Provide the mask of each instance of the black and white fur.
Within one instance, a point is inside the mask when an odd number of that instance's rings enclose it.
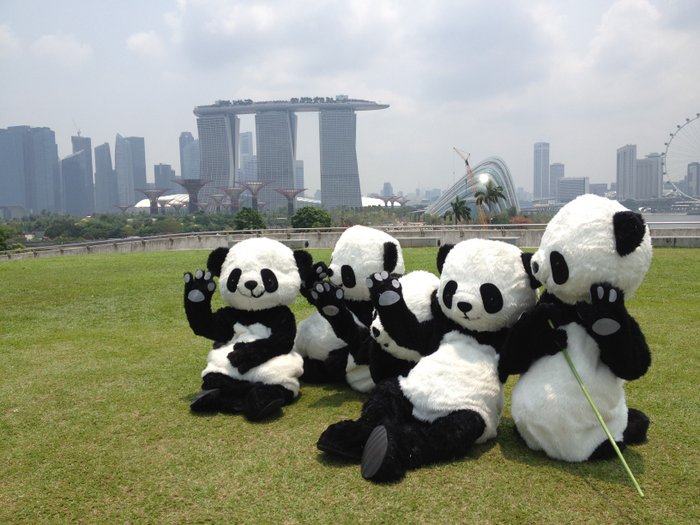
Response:
[[[651,361],[649,348],[637,323],[626,309],[624,300],[636,291],[650,265],[652,254],[650,235],[641,215],[631,212],[617,202],[592,195],[584,195],[565,205],[548,224],[538,250],[532,258],[533,274],[543,283],[545,291],[534,311],[524,316],[514,327],[502,359],[502,372],[522,374],[512,392],[511,412],[518,432],[530,448],[544,451],[549,457],[571,462],[613,457],[615,452],[560,350],[565,348],[619,447],[645,441],[649,420],[641,411],[627,408],[623,386],[625,381],[639,378],[646,373]]]
[[[473,443],[481,443],[495,436],[504,404],[503,387],[498,374],[499,352],[509,328],[524,311],[534,306],[536,299],[528,258],[515,246],[496,241],[472,239],[453,246],[445,245],[438,251],[439,287],[432,296],[433,321],[421,322],[410,315],[404,316],[402,325],[407,337],[419,340],[428,350],[406,376],[383,381],[377,385],[364,405],[359,419],[342,421],[328,427],[320,437],[317,446],[325,452],[361,461],[363,477],[376,481],[387,481],[401,479],[408,470],[430,463],[464,457]],[[381,287],[384,306],[406,311],[401,305],[399,283],[374,277],[373,287]],[[396,340],[399,332],[390,334]]]
[[[374,387],[369,370],[368,341],[370,337],[369,328],[373,315],[373,306],[365,278],[372,273],[384,271],[403,274],[405,270],[402,252],[399,242],[387,233],[372,228],[356,225],[345,230],[335,245],[329,266],[316,265],[319,278],[314,282],[307,282],[305,295],[318,311],[299,323],[294,348],[304,359],[303,381],[313,383],[323,383],[344,381],[357,391],[366,392]]]
[[[280,242],[266,238],[253,238],[236,243],[231,249],[219,248],[210,253],[207,263],[208,271],[197,270],[193,275],[186,272],[184,305],[188,321],[194,333],[214,341],[214,347],[208,354],[207,365],[202,374],[202,390],[191,404],[193,412],[221,411],[234,413],[241,412],[250,420],[258,420],[273,414],[283,405],[292,402],[299,394],[299,379],[303,370],[303,359],[292,350],[296,329],[295,318],[289,307],[299,292],[301,280],[299,266],[307,268],[311,265],[311,256],[305,251],[294,252]],[[216,287],[214,276],[219,277],[219,287],[224,307],[212,313],[211,300]]]

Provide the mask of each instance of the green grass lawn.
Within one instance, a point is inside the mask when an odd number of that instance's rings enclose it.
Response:
[[[210,342],[191,333],[184,315],[182,273],[204,266],[208,252],[171,252],[54,258],[0,263],[0,370],[0,523],[667,523],[700,523],[698,353],[700,334],[700,250],[658,249],[644,284],[628,306],[646,334],[654,358],[649,374],[627,386],[628,405],[644,410],[652,419],[648,443],[624,451],[626,458],[647,496],[640,499],[617,460],[584,464],[564,464],[533,452],[515,438],[507,407],[496,440],[476,447],[467,459],[411,471],[401,483],[380,486],[361,479],[359,466],[324,457],[314,446],[319,435],[332,422],[358,415],[364,396],[346,389],[303,385],[300,400],[284,409],[284,417],[255,425],[236,415],[193,416],[188,409],[191,396],[197,391]],[[405,249],[407,269],[435,269],[435,249]],[[294,306],[298,321],[313,311],[299,297]],[[329,250],[312,250],[316,259],[329,257]],[[515,379],[507,383],[507,399]]]

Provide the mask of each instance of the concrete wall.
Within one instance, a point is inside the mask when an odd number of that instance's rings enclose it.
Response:
[[[40,258],[67,255],[84,255],[96,253],[124,253],[171,250],[212,250],[221,246],[225,247],[252,236],[264,236],[288,242],[296,248],[308,244],[308,248],[333,248],[344,229],[338,227],[328,229],[286,230],[281,229],[241,232],[212,232],[193,234],[182,234],[71,244],[39,248],[17,252],[0,254],[0,260]],[[523,248],[534,248],[538,246],[546,225],[536,225],[443,226],[427,227],[393,227],[381,228],[398,239],[403,240],[406,246],[436,246],[447,243],[455,243],[471,238],[482,238],[503,240]],[[663,247],[700,247],[700,227],[695,228],[651,229],[653,246]]]

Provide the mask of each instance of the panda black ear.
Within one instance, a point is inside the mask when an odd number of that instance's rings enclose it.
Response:
[[[383,266],[385,271],[391,273],[395,269],[398,262],[398,249],[396,244],[388,241],[384,243],[384,252],[383,256],[384,262]]]
[[[641,214],[630,211],[622,211],[614,214],[613,219],[613,227],[616,246],[616,250],[620,256],[625,256],[633,252],[636,248],[640,246],[646,233],[645,222]]]
[[[448,254],[454,246],[455,244],[447,243],[439,247],[437,258],[437,268],[439,273],[442,273],[443,266],[445,262],[446,258]]]
[[[536,279],[532,271],[531,262],[532,256],[533,258],[533,253],[522,253],[521,258],[524,268],[528,276],[530,281],[530,285],[532,289],[536,289],[540,287],[541,283]]]
[[[207,267],[210,272],[215,276],[219,277],[221,273],[222,267],[229,250],[228,248],[220,247],[212,251],[208,257],[207,263]]]

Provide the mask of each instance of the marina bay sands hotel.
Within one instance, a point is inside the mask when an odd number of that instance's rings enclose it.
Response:
[[[304,97],[281,101],[254,102],[250,100],[218,101],[212,105],[195,107],[200,145],[200,177],[213,181],[203,187],[199,195],[200,201],[208,201],[210,195],[234,186],[239,165],[239,115],[254,114],[256,131],[257,177],[259,181],[268,183],[260,193],[260,199],[267,202],[270,210],[287,206],[287,200],[273,189],[293,189],[297,139],[297,112],[319,112],[320,176],[322,204],[325,208],[362,206],[356,148],[356,111],[386,109],[388,105],[340,96],[334,97]]]

